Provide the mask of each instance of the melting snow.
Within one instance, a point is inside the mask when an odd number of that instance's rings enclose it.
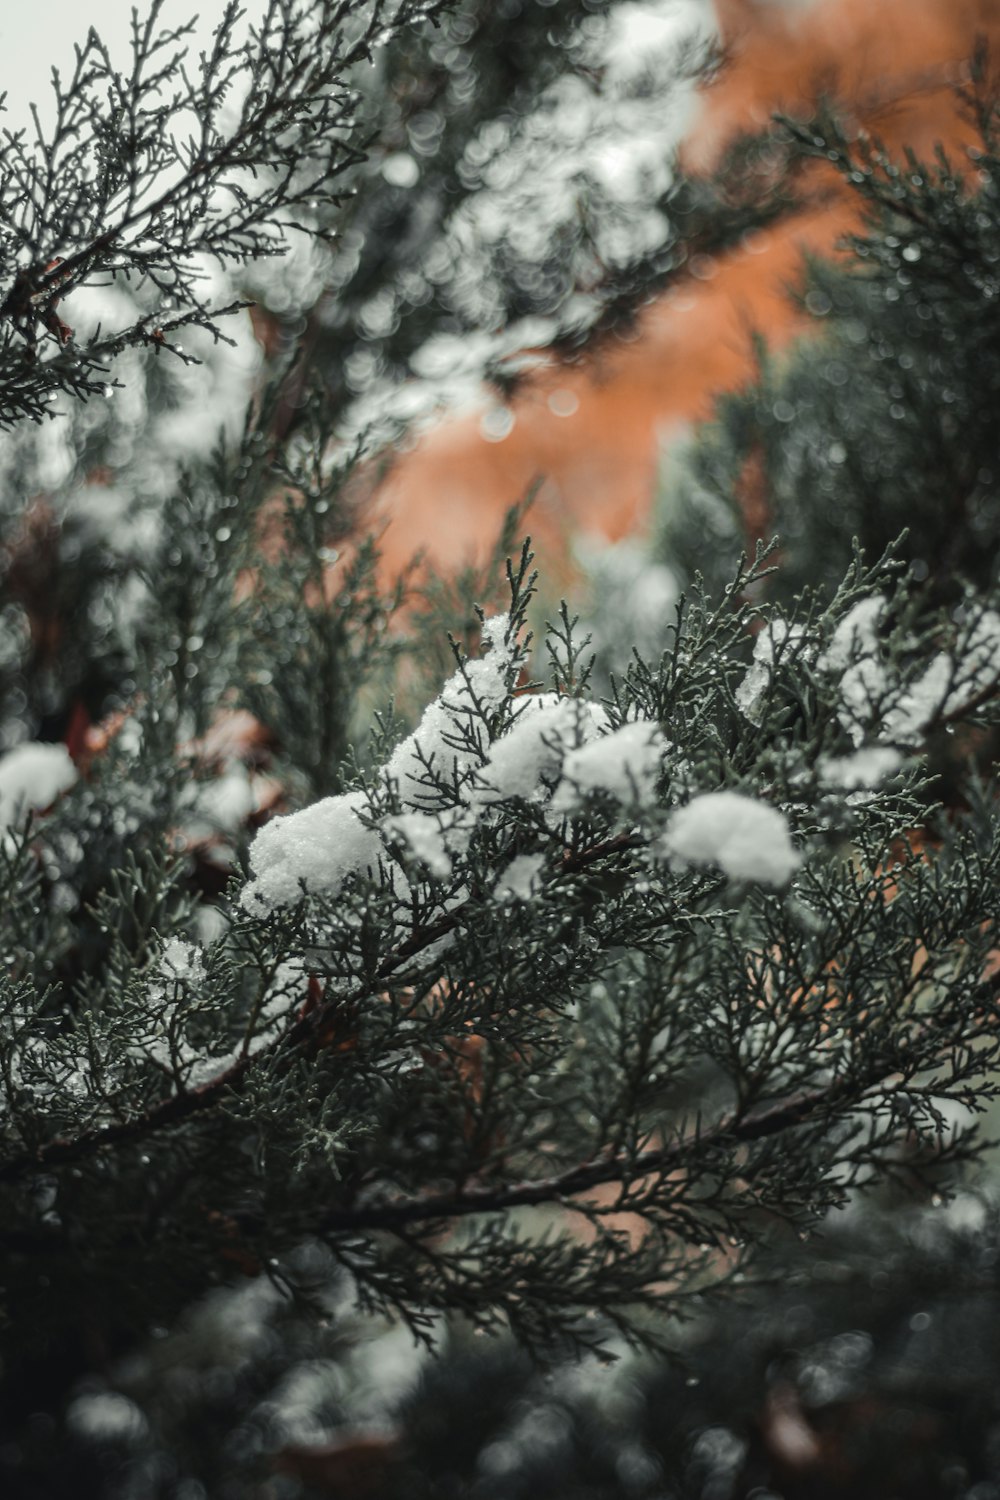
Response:
[[[771,682],[774,666],[790,645],[794,646],[805,634],[803,627],[775,618],[764,625],[755,640],[752,662],[735,693],[736,704],[749,722],[759,726],[762,722],[764,698]]]

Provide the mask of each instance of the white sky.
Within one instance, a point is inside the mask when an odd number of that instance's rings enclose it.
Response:
[[[73,65],[73,43],[83,41],[90,25],[96,26],[116,59],[124,65],[128,56],[129,21],[134,0],[93,0],[81,5],[78,0],[0,0],[0,92],[7,92],[7,112],[0,121],[9,130],[30,122],[28,104],[34,100],[43,110],[51,93],[50,74],[53,64],[65,74]],[[194,51],[205,45],[221,12],[223,0],[165,0],[162,17],[165,24],[180,24],[199,12],[201,17]],[[260,14],[265,0],[242,0],[243,9],[253,18]],[[139,0],[138,9],[144,13],[146,0]]]

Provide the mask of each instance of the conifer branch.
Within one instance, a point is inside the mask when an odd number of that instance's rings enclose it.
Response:
[[[241,1050],[241,1055],[211,1079],[193,1089],[177,1092],[135,1117],[103,1125],[71,1139],[58,1138],[0,1164],[0,1182],[12,1182],[34,1172],[79,1162],[105,1149],[133,1145],[218,1107],[227,1095],[241,1093],[251,1069],[279,1056],[286,1065],[296,1050],[316,1044],[316,1038],[336,1026],[337,1012],[353,1013],[356,1006],[373,995],[373,987],[366,985],[347,995],[323,1003],[299,1017],[288,1030],[254,1051]],[[377,982],[389,982],[400,967],[460,927],[472,904],[472,900],[415,933],[385,958],[378,968]],[[576,852],[567,851],[557,874],[561,877],[577,873],[601,861],[643,846],[646,840],[639,835],[619,835]],[[336,1033],[322,1045],[335,1045]]]

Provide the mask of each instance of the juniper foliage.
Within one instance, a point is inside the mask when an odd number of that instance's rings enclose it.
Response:
[[[462,616],[429,702],[409,735],[389,704],[392,684],[411,697],[430,656],[368,546],[352,543],[350,494],[360,450],[333,447],[325,416],[343,409],[337,380],[291,389],[281,360],[238,431],[171,471],[157,518],[126,564],[97,537],[15,497],[6,516],[4,588],[14,644],[5,663],[0,1017],[6,1464],[11,1486],[74,1484],[75,1447],[52,1458],[37,1419],[70,1398],[68,1428],[100,1437],[122,1493],[169,1493],[183,1482],[251,1484],[247,1465],[290,1444],[289,1430],[244,1415],[300,1360],[349,1361],[364,1318],[388,1318],[423,1341],[505,1331],[543,1358],[662,1346],[715,1299],[765,1275],[776,1235],[804,1233],[867,1187],[943,1190],[981,1148],[974,1119],[995,1094],[997,999],[993,897],[1000,846],[992,786],[967,779],[960,812],[929,809],[927,748],[950,731],[980,736],[996,719],[1000,602],[982,587],[930,603],[895,557],[846,559],[835,589],[806,589],[779,610],[766,551],[737,569],[714,598],[692,586],[665,626],[664,643],[595,678],[586,637],[565,607],[533,644],[530,549],[508,564],[501,611]],[[189,179],[199,153],[178,147],[174,183],[104,173],[118,238],[21,219],[8,282],[70,247],[65,276],[139,278],[206,327],[221,311],[200,299],[170,217],[195,195],[205,250],[228,258],[280,248],[273,231],[317,196],[336,209],[344,172],[364,172],[347,120],[365,46],[429,8],[276,4],[233,132],[210,123],[233,53],[231,8],[207,65],[203,149],[225,175],[256,160],[264,186],[221,209]],[[10,365],[11,419],[41,415],[44,390],[87,396],[113,349],[99,340],[78,351],[55,309],[68,284],[46,272],[6,305]],[[197,1453],[190,1410],[148,1350],[239,1339],[249,1341],[223,1454]],[[88,43],[59,140],[77,141],[104,113],[72,113],[99,75],[157,135],[141,160],[157,171],[169,132],[140,83],[109,79],[98,42]],[[160,304],[115,336],[164,358],[168,341]],[[81,147],[65,169],[65,193],[84,182]],[[72,583],[54,609],[38,579]],[[263,89],[286,64],[284,106]],[[205,1421],[210,1385],[190,1377]],[[151,200],[157,229],[130,221]]]
[[[237,0],[226,3],[210,49],[189,74],[185,41],[193,26],[162,26],[162,0],[154,0],[145,16],[133,13],[130,69],[119,73],[97,31],[91,28],[68,76],[53,71],[55,118],[48,127],[34,111],[34,133],[6,130],[0,193],[7,288],[0,310],[3,326],[0,422],[42,417],[56,394],[93,395],[105,386],[109,359],[139,344],[188,358],[176,335],[194,325],[223,338],[218,321],[245,303],[214,306],[201,287],[206,259],[225,264],[283,253],[288,230],[315,231],[319,209],[340,205],[345,174],[361,159],[356,117],[360,99],[350,72],[396,29],[444,9],[442,4],[329,4],[268,0],[260,23],[239,40]],[[79,287],[110,281],[155,288],[157,308],[129,325],[97,331],[81,346],[56,311],[61,301]]]
[[[425,1335],[446,1310],[544,1346],[602,1347],[612,1329],[655,1343],[664,1316],[741,1266],[742,1256],[776,1217],[804,1227],[870,1180],[933,1178],[975,1151],[968,1129],[954,1129],[954,1106],[975,1112],[991,1093],[996,1046],[991,907],[998,848],[986,798],[968,827],[943,828],[932,861],[904,843],[920,812],[900,756],[931,725],[989,713],[997,679],[976,645],[998,616],[971,614],[929,702],[926,635],[915,640],[902,596],[886,596],[887,641],[873,649],[856,624],[878,581],[859,568],[828,611],[811,602],[790,626],[758,699],[747,689],[750,570],[719,609],[694,599],[659,663],[634,662],[607,707],[594,714],[568,622],[549,636],[557,702],[513,692],[523,672],[527,571],[511,571],[511,607],[482,663],[458,663],[439,739],[417,736],[363,778],[360,803],[334,796],[286,824],[293,889],[272,885],[264,862],[219,905],[220,936],[194,946],[184,860],[169,848],[172,822],[183,817],[186,780],[165,773],[157,815],[139,820],[128,791],[146,792],[149,760],[124,748],[8,849],[5,1028],[8,1336],[24,1349],[66,1338],[69,1309],[117,1343],[150,1318],[169,1321],[192,1295],[234,1266],[307,1296],[311,1278],[347,1276],[365,1308],[396,1313]],[[725,788],[737,793],[728,817],[765,806],[782,829],[760,828],[764,847],[740,854],[671,837],[672,818]],[[130,822],[85,916],[65,896],[93,826]],[[155,712],[136,718],[144,743],[173,742],[170,677],[163,674]],[[373,841],[346,871],[321,822],[339,808],[345,838]],[[784,818],[806,856],[789,892],[766,841],[784,850]],[[859,730],[900,769],[878,788],[855,751]],[[100,951],[83,962],[67,945],[89,919]],[[637,724],[651,729],[643,756],[621,749]],[[854,672],[866,687],[845,710],[841,676]],[[497,657],[492,701],[473,671]],[[71,982],[51,973],[58,956],[78,970]],[[295,863],[312,836],[320,862]],[[644,1233],[629,1234],[621,1216],[638,1215]]]

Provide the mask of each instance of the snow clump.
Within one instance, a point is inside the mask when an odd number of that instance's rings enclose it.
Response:
[[[452,875],[454,856],[465,852],[476,826],[499,804],[517,798],[546,806],[547,815],[563,816],[578,809],[590,792],[605,792],[627,807],[653,798],[665,743],[657,724],[641,720],[612,729],[607,711],[598,704],[547,693],[515,699],[513,723],[491,744],[488,738],[490,717],[506,707],[519,664],[518,648],[505,613],[483,622],[483,657],[463,663],[425,711],[416,729],[398,745],[378,775],[384,790],[395,794],[402,809],[377,820],[368,794],[360,791],[328,798],[289,816],[276,818],[262,828],[249,851],[253,878],[240,897],[244,909],[256,914],[297,903],[305,892],[336,896],[350,877],[386,869],[398,894],[407,883],[398,865],[399,852],[423,865],[431,876],[445,880]],[[496,887],[499,898],[524,897],[537,871],[515,861]]]
[[[569,752],[563,760],[561,781],[552,802],[553,811],[572,811],[579,807],[587,793],[600,791],[610,794],[623,804],[646,803],[654,794],[665,743],[658,724],[648,721],[634,721]]]
[[[383,819],[381,826],[386,834],[399,840],[413,858],[424,864],[432,875],[446,879],[452,873],[452,852],[462,845],[464,831],[456,818],[448,813],[434,814],[413,810]]]
[[[909,745],[918,742],[924,730],[949,703],[955,696],[950,692],[954,679],[954,665],[947,653],[938,653],[918,678],[905,687],[885,713],[879,738],[891,743]]]
[[[911,744],[919,740],[921,734],[937,717],[958,714],[979,695],[995,685],[1000,674],[1000,616],[986,608],[979,613],[957,644],[955,658],[943,651],[937,654],[917,679],[905,688],[884,718],[881,738],[894,743]]]
[[[167,939],[162,951],[158,967],[158,974],[164,979],[171,981],[179,980],[190,983],[203,980],[205,976],[204,954],[201,946],[177,937]]]
[[[20,745],[0,758],[0,826],[8,829],[18,825],[29,810],[42,810],[48,807],[78,780],[78,772],[65,745],[33,742]]]
[[[679,864],[716,865],[732,880],[753,881],[777,887],[785,885],[802,862],[793,845],[786,820],[779,811],[744,795],[729,791],[702,794],[672,814],[656,851]]]
[[[508,685],[517,667],[517,648],[505,613],[482,622],[483,656],[459,667],[424,713],[417,728],[397,746],[381,773],[382,779],[395,787],[404,811],[384,821],[385,833],[405,844],[411,854],[441,878],[451,873],[451,856],[467,837],[461,816],[434,813],[443,788],[453,781],[460,795],[486,754],[484,716],[499,709],[508,699]],[[289,816],[275,818],[261,829],[250,848],[252,879],[240,897],[244,909],[255,914],[295,904],[305,892],[336,896],[351,876],[376,871],[389,852],[380,829],[362,820],[371,803],[363,791],[328,797]]]
[[[896,750],[887,746],[868,746],[859,749],[849,756],[822,758],[817,765],[820,779],[826,786],[834,786],[847,790],[871,789],[877,786],[899,769],[903,759]]]
[[[508,638],[509,616],[502,614],[483,621],[482,636],[486,654],[479,659],[466,661],[451,677],[440,694],[426,709],[416,730],[397,746],[385,768],[385,775],[396,784],[404,807],[419,808],[439,799],[438,783],[454,778],[461,782],[483,758],[485,728],[480,714],[496,710],[507,700],[509,680],[516,666],[516,643]]]
[[[157,1004],[161,1004],[173,998],[179,984],[192,988],[203,983],[206,977],[204,951],[200,945],[178,937],[172,937],[165,942],[157,964],[150,976],[148,986],[150,998]]]
[[[549,693],[524,697],[512,726],[493,745],[478,777],[485,799],[494,801],[518,797],[530,801],[540,801],[549,794],[559,780],[566,755],[595,739],[601,727],[607,723],[607,713],[598,705]]]
[[[244,888],[241,899],[244,909],[259,915],[266,910],[295,904],[306,890],[316,894],[337,895],[350,875],[376,869],[385,847],[378,832],[364,823],[358,814],[368,804],[364,792],[328,797],[291,815],[275,818],[259,831],[249,851],[255,881]]]
[[[885,745],[913,746],[935,720],[961,712],[980,694],[992,689],[1000,676],[1000,615],[989,609],[979,611],[960,636],[953,655],[940,650],[917,675],[901,685],[891,684],[878,633],[887,601],[879,594],[857,602],[837,625],[829,645],[817,663],[822,670],[841,676],[841,704],[837,716],[856,746],[860,748],[878,718],[877,738]],[[737,702],[756,666],[756,661],[737,695]]]

